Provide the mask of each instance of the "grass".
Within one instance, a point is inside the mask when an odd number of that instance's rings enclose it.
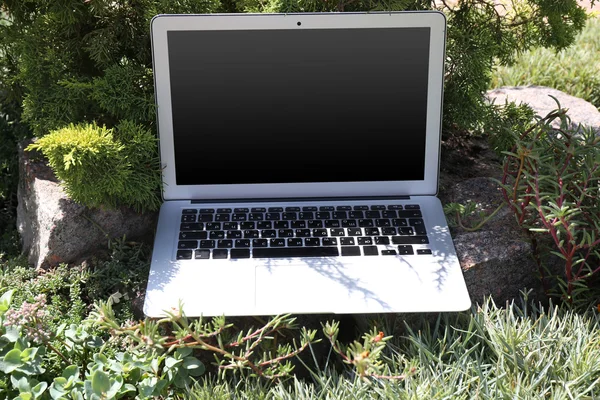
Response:
[[[414,331],[407,327],[404,335],[395,339],[387,358],[388,370],[393,374],[409,374],[408,378],[402,381],[374,380],[362,381],[354,377],[350,370],[325,370],[313,367],[313,378],[309,381],[294,379],[270,385],[252,378],[231,380],[227,382],[206,378],[190,392],[190,399],[408,399],[592,399],[600,397],[600,318],[597,310],[590,310],[581,314],[565,308],[551,305],[546,309],[530,305],[525,300],[520,304],[513,304],[503,309],[490,301],[469,313],[442,314],[435,323],[424,321],[422,329]]]
[[[580,33],[572,46],[560,52],[542,48],[536,48],[519,56],[514,64],[510,66],[498,66],[491,83],[492,88],[504,86],[533,85],[548,86],[565,92],[571,95],[585,99],[600,109],[600,18],[590,18],[584,30]]]

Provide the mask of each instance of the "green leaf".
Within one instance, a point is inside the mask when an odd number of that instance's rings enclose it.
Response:
[[[176,354],[182,358],[184,358],[188,356],[192,353],[192,349],[188,347],[184,347],[176,350]]]
[[[1,371],[7,374],[11,373],[19,367],[23,365],[23,363],[21,360],[21,351],[18,349],[13,349],[6,354],[2,360],[0,360],[0,371]]]
[[[62,376],[63,377],[67,379],[72,378],[72,377],[77,378],[79,374],[79,370],[78,366],[74,365],[70,365],[63,371]]]
[[[108,375],[104,371],[100,370],[96,370],[92,376],[91,386],[94,394],[101,396],[105,395],[109,391],[111,387],[111,383]]]
[[[110,387],[108,391],[106,393],[106,398],[111,399],[115,397],[120,390],[123,385],[123,378],[120,376],[118,376],[114,379],[110,379]]]
[[[19,339],[20,335],[19,329],[13,326],[10,326],[6,327],[6,332],[2,337],[6,338],[10,343],[14,343],[15,342]]]
[[[203,363],[198,359],[194,357],[185,357],[183,360],[183,366],[187,371],[189,375],[197,377],[198,376],[202,375],[205,371],[205,367]]]
[[[10,290],[6,292],[1,296],[0,297],[0,316],[3,316],[8,309],[12,301],[12,297],[14,292],[14,290]]]
[[[38,398],[44,393],[48,386],[46,382],[41,382],[35,386],[32,390],[33,395],[36,399]]]
[[[182,360],[178,360],[172,357],[168,357],[165,362],[166,367],[168,368],[172,368],[176,365],[182,362]]]

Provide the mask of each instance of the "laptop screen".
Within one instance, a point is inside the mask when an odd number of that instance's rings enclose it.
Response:
[[[241,30],[219,31],[171,31],[167,33],[173,124],[176,184],[181,185],[316,182],[416,181],[424,179],[430,28],[371,28],[363,29]]]

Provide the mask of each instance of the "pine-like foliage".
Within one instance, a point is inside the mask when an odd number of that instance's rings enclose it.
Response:
[[[92,207],[127,205],[141,212],[158,208],[160,204],[156,191],[160,184],[160,171],[157,167],[158,161],[156,138],[152,132],[128,120],[123,120],[115,129],[109,129],[92,124],[73,125],[57,130],[41,138],[28,148],[42,151],[57,176],[61,180],[68,195],[77,202]]]
[[[17,119],[26,123],[37,137],[41,137],[57,129],[61,132],[87,132],[84,128],[59,130],[70,124],[95,124],[112,128],[125,120],[141,129],[148,129],[155,134],[155,123],[149,27],[151,18],[160,13],[367,11],[397,10],[442,10],[448,18],[448,36],[445,91],[444,129],[446,133],[461,134],[482,128],[489,120],[490,110],[484,101],[483,95],[489,84],[494,62],[510,63],[518,52],[539,45],[560,49],[569,45],[585,23],[586,15],[576,0],[513,0],[509,1],[477,0],[167,0],[2,0],[0,29],[0,106],[5,107],[7,103],[19,105]],[[106,204],[119,204],[115,199],[108,199],[107,194],[96,193],[91,199],[106,198]],[[133,145],[123,137],[114,140],[120,147]],[[116,175],[111,181],[118,187],[106,193],[117,193],[124,183],[116,181]],[[88,196],[77,196],[75,188],[69,191],[79,200]],[[147,162],[155,162],[151,151],[147,156]],[[155,146],[154,139],[141,147]],[[81,174],[89,177],[94,174],[91,170]],[[126,204],[143,204],[139,199]],[[501,3],[511,3],[509,8],[502,7]],[[158,184],[153,193],[158,196]]]

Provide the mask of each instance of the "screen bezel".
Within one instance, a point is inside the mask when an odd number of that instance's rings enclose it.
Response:
[[[154,75],[161,162],[163,177],[163,200],[265,199],[288,198],[367,197],[421,195],[437,195],[438,184],[445,47],[446,21],[443,12],[428,12],[337,13],[299,14],[218,14],[196,15],[160,15],[153,18],[151,24]],[[175,173],[175,159],[171,102],[167,32],[175,30],[244,30],[390,28],[396,27],[429,27],[431,32],[428,79],[425,160],[424,179],[417,181],[328,182],[197,185],[177,185]]]

